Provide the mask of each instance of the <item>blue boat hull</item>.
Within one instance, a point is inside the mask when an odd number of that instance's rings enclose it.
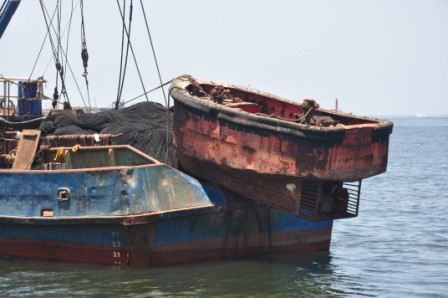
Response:
[[[257,206],[250,202],[164,213],[133,216],[121,216],[116,218],[38,219],[0,218],[0,256],[26,257],[66,261],[97,263],[109,265],[116,264],[140,267],[157,266],[179,263],[234,258],[263,253],[297,251],[328,251],[331,239],[332,221],[316,222],[308,221],[287,213],[270,208]]]
[[[331,238],[332,220],[314,222],[299,218],[294,215],[258,203],[222,189],[215,184],[199,181],[179,171],[146,156],[129,147],[94,148],[90,149],[81,148],[76,152],[65,155],[65,170],[30,170],[24,171],[0,170],[0,256],[37,258],[66,261],[127,265],[139,267],[158,266],[179,263],[240,257],[261,253],[295,251],[328,251]]]

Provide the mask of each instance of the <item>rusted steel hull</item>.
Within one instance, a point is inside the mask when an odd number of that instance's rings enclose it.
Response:
[[[187,76],[182,76],[173,81],[170,91],[174,101],[174,140],[179,163],[184,170],[197,176],[214,181],[239,193],[254,199],[288,211],[300,214],[301,189],[300,185],[306,180],[333,181],[337,183],[345,181],[356,181],[385,172],[387,167],[389,138],[392,131],[392,123],[388,121],[333,112],[317,108],[309,108],[309,103],[299,104],[259,91],[237,86],[195,80]]]
[[[331,239],[332,221],[311,222],[287,213],[250,202],[218,204],[212,207],[183,210],[154,214],[136,215],[107,218],[96,217],[63,219],[4,217],[0,217],[0,255],[5,256],[35,258],[64,261],[98,263],[108,265],[128,265],[138,267],[159,266],[180,263],[234,258],[263,253],[298,251],[328,251]],[[224,196],[214,199],[223,200]]]
[[[291,214],[259,204],[207,182],[201,182],[179,171],[159,162],[128,146],[79,147],[76,152],[67,150],[63,159],[55,157],[56,150],[43,151],[44,170],[0,170],[0,256],[39,258],[66,261],[127,265],[142,267],[167,265],[177,263],[238,257],[267,252],[328,250],[331,238],[332,220],[313,222],[301,219]],[[60,161],[64,169],[48,170],[57,166],[44,161]]]
[[[250,170],[260,174],[281,175],[294,177],[346,181],[354,181],[380,174],[386,170],[388,153],[389,136],[392,131],[392,122],[331,112],[319,109],[315,109],[316,117],[330,117],[335,124],[330,126],[307,123],[296,123],[294,119],[303,112],[303,106],[269,94],[258,91],[226,84],[221,85],[241,101],[237,103],[218,103],[209,98],[192,94],[191,85],[196,82],[203,88],[206,95],[208,90],[217,85],[209,82],[193,81],[189,78],[181,77],[173,82],[171,94],[175,101],[174,134],[177,149],[183,155],[237,170]]]
[[[338,219],[356,217],[358,214],[361,181],[349,182],[345,182],[321,180],[312,180],[286,176],[278,176],[254,173],[253,171],[236,171],[232,169],[186,156],[179,152],[178,157],[183,161],[182,166],[188,171],[194,173],[200,173],[201,176],[217,183],[242,195],[252,199],[311,220]],[[340,203],[337,201],[333,202],[332,211],[330,212],[322,210],[322,203],[321,201],[324,196],[323,191],[333,188],[336,184],[348,190],[346,201]]]

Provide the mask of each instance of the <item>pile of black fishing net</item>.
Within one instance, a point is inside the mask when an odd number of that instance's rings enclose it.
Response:
[[[117,110],[111,110],[95,113],[87,113],[78,115],[68,112],[63,112],[57,115],[48,116],[40,125],[42,136],[55,135],[72,135],[101,134],[110,134],[114,136],[111,140],[112,145],[130,145],[162,162],[164,162],[172,166],[176,166],[177,162],[173,151],[172,136],[172,112],[162,105],[154,102],[141,102],[129,107]]]

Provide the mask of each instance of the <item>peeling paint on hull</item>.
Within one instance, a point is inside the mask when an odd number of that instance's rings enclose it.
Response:
[[[355,181],[383,173],[386,169],[387,165],[389,138],[393,125],[390,121],[351,115],[334,113],[318,109],[314,112],[321,117],[332,117],[333,121],[339,124],[326,127],[295,122],[294,116],[299,115],[303,112],[303,106],[279,97],[248,88],[224,84],[196,81],[204,90],[209,90],[216,86],[222,86],[244,102],[216,104],[211,98],[197,96],[189,91],[192,84],[191,78],[180,77],[172,82],[171,91],[174,102],[174,138],[177,149],[185,156],[239,171],[251,171],[262,174],[314,179],[349,181]],[[246,104],[259,107],[259,113],[242,108]]]
[[[65,170],[0,170],[0,249],[0,256],[35,258],[65,261],[97,263],[109,265],[127,265],[139,267],[158,266],[179,263],[242,257],[255,254],[286,251],[329,250],[333,220],[313,222],[299,218],[292,214],[262,205],[237,194],[225,190],[213,183],[198,180],[151,158],[128,146],[81,147],[65,156]],[[48,155],[54,160],[54,149],[49,149]]]
[[[179,214],[148,215],[135,221],[135,224],[128,224],[129,219],[125,221],[96,218],[81,221],[71,220],[70,225],[61,220],[49,223],[44,220],[35,220],[32,224],[16,219],[10,220],[2,218],[0,222],[2,228],[0,232],[0,255],[4,256],[34,258],[63,261],[97,263],[108,265],[128,265],[138,267],[161,266],[179,263],[226,259],[266,253],[298,251],[328,251],[331,239],[332,221],[320,222],[310,222],[280,211],[247,203],[239,206],[214,207],[210,209],[194,210],[174,212]]]
[[[348,200],[347,189],[342,189],[347,195],[335,195],[317,185],[312,197],[302,193],[302,185],[312,181],[319,181],[329,185],[327,189],[338,189],[343,183],[350,182],[360,183],[362,179],[377,175],[386,171],[388,159],[389,136],[392,132],[393,125],[390,121],[334,112],[322,109],[312,100],[304,100],[303,105],[261,91],[239,86],[197,80],[185,75],[174,80],[169,90],[174,100],[174,118],[173,129],[177,158],[183,170],[195,176],[212,181],[259,202],[302,216],[301,208],[304,197],[313,204],[313,213],[307,218],[320,218],[319,205],[329,197],[334,201],[344,202],[336,208],[342,210]],[[356,212],[352,213],[346,207],[344,213],[328,215],[333,218],[344,218],[357,216],[360,189],[356,189],[356,198],[352,197],[352,202],[356,200]]]

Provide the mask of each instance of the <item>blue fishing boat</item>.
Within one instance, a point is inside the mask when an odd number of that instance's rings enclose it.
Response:
[[[344,212],[328,212],[323,206],[328,203],[314,199],[321,196],[320,189],[331,189],[325,197],[331,199],[334,187],[319,180],[308,181],[301,184],[300,218],[295,211],[299,208],[279,208],[285,204],[268,204],[256,198],[252,189],[264,190],[268,188],[248,174],[236,178],[245,191],[234,189],[234,184],[215,179],[218,172],[193,177],[194,171],[183,172],[178,165],[182,152],[174,150],[173,124],[179,124],[165,96],[165,106],[146,101],[125,108],[121,96],[130,41],[130,23],[126,25],[124,11],[120,8],[123,31],[121,35],[129,40],[127,48],[122,46],[118,92],[114,110],[91,114],[90,104],[83,114],[72,108],[68,97],[66,80],[67,50],[63,48],[63,32],[54,29],[53,19],[44,6],[39,0],[44,15],[53,54],[57,78],[52,97],[43,96],[44,77],[16,79],[0,76],[0,135],[0,257],[18,257],[143,267],[240,257],[267,253],[309,251],[329,251],[333,219],[358,216],[360,182],[351,188],[342,184],[347,190]],[[1,37],[21,0],[5,0],[0,9],[0,37]],[[87,46],[84,25],[83,4],[80,0],[83,78],[89,95]],[[294,181],[281,188],[269,188],[268,196],[285,198],[284,193],[298,193],[299,185]],[[43,99],[51,99],[53,109],[46,117],[42,117],[42,103]],[[57,5],[58,16],[56,28],[61,28],[61,7]],[[18,88],[17,96],[11,96],[13,86]],[[167,84],[161,81],[155,90]],[[144,97],[149,92],[142,86]],[[62,105],[65,110],[57,110]]]
[[[212,183],[197,180],[129,146],[76,146],[44,149],[38,152],[42,162],[39,169],[22,170],[10,169],[0,169],[0,206],[0,256],[25,257],[66,261],[128,265],[140,267],[164,265],[178,263],[240,257],[260,253],[291,251],[329,250],[332,221],[311,222],[282,211],[262,205],[227,191]]]

